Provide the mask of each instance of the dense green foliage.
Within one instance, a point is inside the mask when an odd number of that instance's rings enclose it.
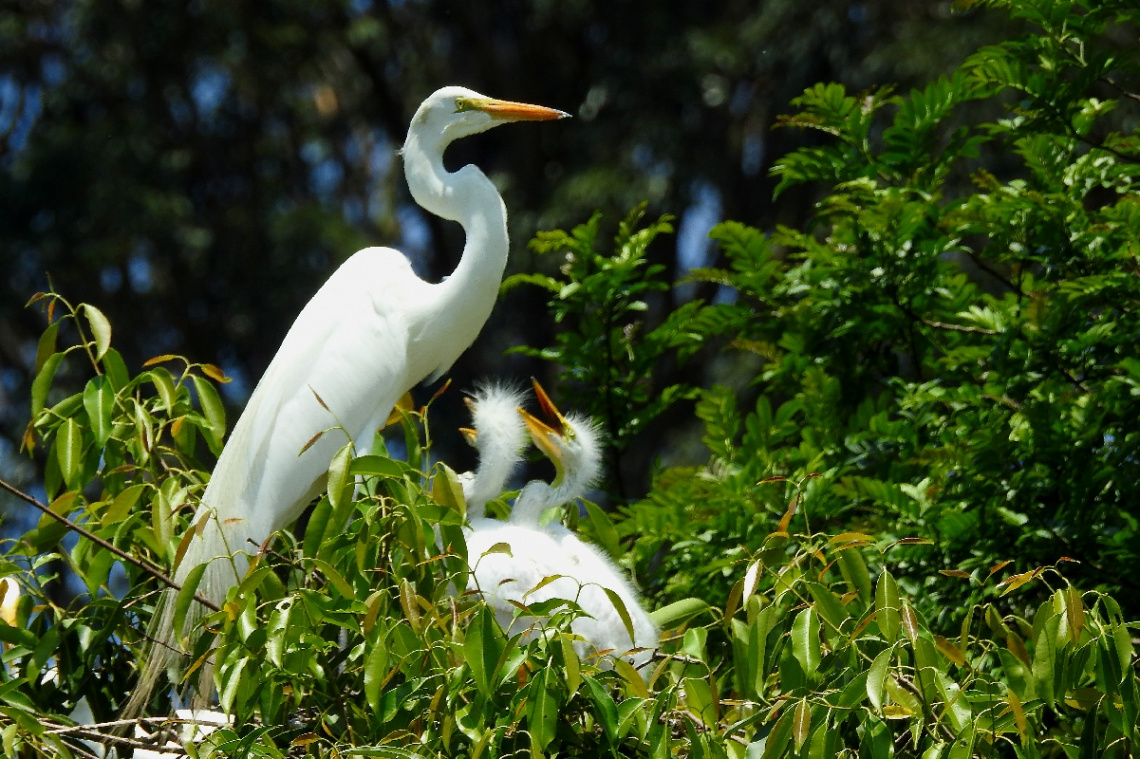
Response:
[[[713,347],[756,355],[760,367],[745,387],[713,386],[702,391],[697,407],[712,458],[705,467],[663,470],[645,502],[634,506],[624,531],[635,538],[643,576],[666,599],[709,582],[723,601],[742,546],[755,548],[767,530],[760,513],[778,519],[793,492],[800,492],[802,525],[824,530],[859,529],[882,537],[923,536],[934,544],[906,553],[910,588],[923,590],[927,610],[960,615],[968,589],[933,581],[932,572],[949,567],[974,573],[1010,557],[1032,566],[1079,558],[1071,573],[1092,585],[1121,593],[1133,618],[1140,546],[1136,506],[1140,499],[1140,369],[1135,350],[1140,311],[1140,138],[1135,127],[1137,97],[1124,89],[1120,100],[1094,97],[1107,84],[1137,83],[1137,61],[1110,43],[1124,4],[1096,4],[1089,12],[1065,14],[1053,3],[1018,5],[1042,33],[977,53],[950,77],[901,97],[883,89],[852,97],[837,85],[816,85],[794,102],[801,110],[783,121],[787,126],[833,134],[831,142],[792,153],[776,163],[782,187],[825,181],[831,186],[808,231],[780,228],[770,235],[730,221],[713,229],[728,266],[694,272],[690,279],[717,284],[732,296],[712,305],[686,304],[630,346],[630,365],[659,358],[664,341],[684,357]],[[608,284],[620,292],[625,282],[603,267],[587,274],[566,268],[567,283],[554,282],[562,311],[575,310],[584,326]],[[578,380],[582,366],[605,366],[610,354],[568,339],[546,354],[566,364],[565,379]],[[964,117],[995,101],[1007,106],[996,121],[972,123]],[[948,194],[948,176],[969,171],[977,191]],[[610,328],[615,343],[644,328],[625,318]],[[1004,164],[987,169],[975,162],[980,150],[1004,152]],[[601,417],[594,379],[581,394]],[[594,228],[588,224],[566,239],[586,241]],[[681,390],[656,388],[668,400]]]
[[[689,275],[718,294],[664,313],[665,269],[649,261],[650,245],[672,231],[669,217],[643,225],[640,207],[616,227],[612,251],[601,251],[603,219],[535,237],[535,252],[564,255],[558,274],[515,278],[550,295],[558,341],[527,352],[561,365],[561,404],[594,414],[612,441],[611,480],[624,456],[692,398],[706,451],[699,465],[663,461],[645,498],[617,501],[610,517],[592,506],[580,525],[635,572],[666,631],[649,673],[607,658],[578,660],[569,629],[574,603],[533,604],[504,632],[474,593],[455,597],[470,564],[460,531],[465,507],[454,473],[436,454],[435,441],[452,433],[429,420],[434,401],[403,417],[406,462],[342,449],[330,464],[328,486],[300,529],[277,538],[210,621],[193,657],[215,656],[220,702],[237,722],[213,736],[220,755],[779,757],[1131,756],[1135,753],[1140,695],[1135,654],[1140,370],[1136,349],[1140,243],[1140,68],[1135,58],[1136,9],[1127,3],[1023,1],[999,2],[1035,32],[978,52],[953,74],[903,96],[882,88],[854,96],[834,83],[807,89],[784,125],[821,132],[821,141],[778,159],[779,191],[805,185],[826,189],[805,229],[781,227],[769,233],[731,221],[712,230],[725,264]],[[82,753],[66,717],[84,697],[99,721],[113,718],[133,685],[132,658],[153,608],[157,578],[176,561],[206,475],[200,458],[219,449],[227,426],[214,367],[160,355],[133,374],[112,343],[111,324],[99,309],[47,293],[32,299],[48,323],[39,342],[25,447],[43,455],[49,508],[89,531],[75,541],[52,516],[6,546],[0,573],[17,583],[18,603],[1,632],[0,733],[7,756]],[[731,367],[720,383],[701,386],[670,381],[669,365],[698,362]],[[66,567],[88,592],[63,609],[49,591]],[[147,712],[166,715],[171,697],[158,694]],[[128,562],[92,540],[104,540],[135,559]],[[547,632],[529,640],[518,633],[532,623]]]
[[[1034,569],[996,581],[1000,566],[976,578],[978,599],[952,634],[940,633],[894,576],[907,568],[897,557],[915,538],[884,544],[869,535],[791,530],[801,498],[792,498],[781,520],[767,527],[743,512],[764,534],[744,561],[735,562],[731,589],[723,603],[687,598],[656,612],[668,630],[651,671],[639,673],[622,660],[577,658],[568,627],[577,606],[555,601],[521,608],[509,636],[473,593],[455,598],[469,564],[460,529],[464,507],[455,474],[443,463],[429,464],[428,408],[404,415],[407,462],[376,455],[353,458],[348,443],[330,464],[327,492],[315,506],[298,541],[285,534],[269,546],[208,625],[192,657],[216,656],[220,704],[237,719],[198,748],[232,756],[340,755],[431,756],[577,755],[763,757],[784,755],[835,756],[845,747],[871,757],[910,752],[927,756],[1044,755],[1055,745],[1081,745],[1123,757],[1135,743],[1138,692],[1130,630],[1115,599],[1071,586],[1052,568]],[[38,409],[27,442],[50,449],[52,512],[73,517],[90,532],[67,551],[58,545],[63,531],[51,517],[8,549],[3,572],[21,594],[10,624],[0,624],[6,648],[0,696],[0,731],[7,754],[80,755],[98,732],[69,730],[67,715],[85,698],[97,720],[111,719],[130,691],[130,658],[153,604],[153,577],[91,542],[100,538],[143,561],[164,568],[178,555],[202,478],[192,465],[196,445],[216,445],[221,432],[210,367],[189,367],[177,376],[158,365],[130,378],[110,343],[110,326],[98,311],[48,295],[37,299],[66,313],[45,332],[40,387],[47,388],[59,362],[84,356],[96,371],[83,392]],[[52,604],[44,586],[57,578],[21,566],[40,567],[58,559],[87,583],[90,595],[66,610]],[[117,601],[109,574],[113,563],[125,571],[131,590]],[[1044,590],[1036,609],[1014,601],[1030,586]],[[59,349],[60,324],[75,327],[79,342]],[[161,693],[149,707],[165,715],[170,697]],[[532,624],[548,632],[528,641],[519,633]],[[180,592],[178,604],[193,604],[191,583]],[[594,509],[595,530],[612,530]],[[956,570],[947,581],[970,579]]]

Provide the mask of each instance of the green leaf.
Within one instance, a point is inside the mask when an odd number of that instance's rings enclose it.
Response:
[[[484,697],[489,698],[493,695],[496,686],[498,666],[504,647],[504,636],[488,606],[482,604],[476,612],[467,630],[463,646],[465,658],[477,687]]]
[[[110,383],[112,390],[117,393],[122,391],[130,382],[130,376],[125,363],[117,350],[111,347],[103,357],[104,374]]]
[[[608,588],[604,587],[602,589],[606,595],[621,619],[630,639],[630,647],[634,647],[636,644],[633,624],[628,610],[622,598],[614,591]]]
[[[797,704],[793,713],[793,729],[792,729],[795,746],[797,753],[801,750],[810,733],[811,717],[811,708],[806,698],[801,698]]]
[[[888,674],[889,665],[895,648],[891,646],[878,654],[873,661],[868,673],[866,684],[867,695],[877,711],[881,712],[885,685]]]
[[[554,738],[559,711],[561,704],[558,695],[557,683],[552,668],[546,667],[541,669],[531,682],[528,691],[528,729],[534,746],[541,752]]]
[[[55,450],[61,474],[68,489],[78,490],[85,484],[79,480],[83,474],[83,434],[78,424],[73,418],[68,418],[58,429],[55,444]]]
[[[792,627],[792,647],[794,656],[804,671],[809,677],[815,673],[821,661],[820,622],[814,606],[810,606],[797,614]]]
[[[100,360],[105,356],[110,346],[112,332],[110,323],[104,314],[98,309],[90,304],[82,304],[83,309],[95,341],[95,359]]]
[[[793,725],[793,718],[789,710],[784,710],[780,717],[767,738],[761,759],[777,759],[784,755],[792,739]]]
[[[310,558],[314,558],[320,555],[325,543],[325,537],[328,531],[333,509],[329,500],[326,496],[321,498],[313,509],[305,530],[303,545],[303,556]]]
[[[709,680],[705,678],[694,678],[690,677],[683,680],[683,687],[685,698],[685,703],[688,710],[694,714],[708,727],[714,727],[717,722],[717,705]]]
[[[563,672],[566,682],[569,695],[573,696],[578,690],[581,684],[580,660],[573,646],[573,639],[571,635],[559,632],[559,639],[562,653],[563,667]]]
[[[169,371],[162,367],[158,367],[151,370],[147,375],[156,390],[161,403],[160,408],[168,415],[173,415],[176,401],[176,393],[174,381]]]
[[[690,597],[672,603],[653,611],[649,615],[654,624],[661,629],[668,629],[679,626],[708,611],[712,608],[708,603],[700,599]]]
[[[83,403],[96,444],[100,449],[106,444],[112,432],[112,415],[114,407],[114,394],[106,377],[102,376],[95,376],[85,386],[83,394]]]
[[[129,514],[147,486],[143,484],[136,484],[128,487],[119,493],[104,512],[101,518],[101,525],[106,526],[117,524],[125,519]]]
[[[349,474],[349,465],[351,461],[353,447],[351,443],[346,443],[333,457],[328,468],[327,489],[329,501],[337,515],[337,523],[341,522],[340,515],[351,502],[356,480]]]
[[[807,582],[806,586],[815,603],[815,607],[823,621],[827,622],[831,629],[838,631],[842,629],[843,625],[850,617],[837,595],[828,588],[817,583]]]
[[[54,353],[45,360],[33,381],[30,394],[31,402],[31,416],[34,421],[45,409],[47,397],[57,370],[64,357],[63,353]]]
[[[372,475],[401,479],[410,471],[407,463],[391,459],[387,456],[372,454],[360,456],[352,460],[348,474],[365,476]]]
[[[856,548],[838,550],[837,561],[842,574],[850,589],[858,592],[860,599],[865,603],[869,603],[871,599],[871,582],[869,573],[862,555]]]
[[[611,746],[616,747],[618,739],[618,713],[616,705],[608,690],[592,677],[588,675],[583,675],[582,682],[586,686],[585,691],[589,699],[595,708],[595,717],[601,725],[605,735]]]
[[[41,372],[46,362],[51,356],[56,354],[58,334],[62,321],[55,321],[48,325],[48,326],[42,334],[37,344],[37,350],[35,366],[35,371],[37,375]]]
[[[174,639],[179,641],[185,631],[183,629],[191,603],[198,603],[194,598],[206,568],[207,564],[198,564],[191,569],[183,581],[182,586],[177,592],[175,599],[174,628]]]
[[[294,598],[286,598],[276,604],[270,616],[267,628],[266,657],[273,664],[279,668],[284,667],[284,655],[287,635],[294,604]],[[368,672],[366,663],[365,680],[366,698],[368,694]],[[369,703],[375,711],[376,707],[370,699]]]
[[[366,656],[364,668],[364,683],[365,697],[367,702],[374,713],[380,713],[381,695],[381,690],[388,673],[389,665],[389,653],[384,634],[380,634],[372,644]]]
[[[886,641],[893,644],[897,639],[901,621],[900,604],[897,586],[893,577],[888,571],[884,570],[881,575],[877,584],[875,596],[876,619]]]
[[[226,420],[224,407],[214,385],[208,380],[197,375],[191,375],[191,380],[198,398],[199,405],[207,424],[207,428],[203,430],[204,436],[211,451],[216,454],[220,453],[226,426]]]
[[[1051,709],[1056,699],[1054,675],[1057,664],[1058,648],[1058,634],[1062,619],[1061,615],[1054,614],[1046,621],[1036,639],[1036,645],[1033,656],[1032,671],[1036,687],[1037,695]]]
[[[351,586],[337,570],[328,562],[319,558],[313,559],[314,565],[337,590],[345,599],[354,599],[355,595]]]
[[[594,537],[598,543],[611,558],[618,559],[623,555],[617,531],[612,522],[603,510],[592,502],[584,500],[585,507],[591,523]]]

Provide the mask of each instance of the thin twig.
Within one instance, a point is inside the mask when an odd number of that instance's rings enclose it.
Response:
[[[925,326],[936,329],[965,333],[989,335],[990,336],[999,334],[997,331],[989,329],[930,320],[922,319],[918,322]]]
[[[0,488],[15,496],[103,548],[111,552],[123,560],[134,565],[174,590],[181,590],[182,586],[154,566],[120,549],[109,542],[95,535],[80,525],[66,517],[53,511],[47,506],[0,478]],[[194,599],[211,610],[218,611],[221,607],[204,597],[195,593]]]

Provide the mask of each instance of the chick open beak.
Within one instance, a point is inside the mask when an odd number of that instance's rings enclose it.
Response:
[[[471,428],[459,428],[459,430],[468,444],[475,448],[477,444],[477,433],[475,429]]]
[[[506,122],[555,120],[571,117],[568,113],[555,109],[537,105],[493,99],[464,98],[459,101],[460,110],[467,109],[479,110],[498,120]]]
[[[569,431],[566,421],[537,380],[532,380],[536,397],[546,421],[541,420],[521,408],[517,409],[534,442],[554,464],[560,477],[562,472],[563,447],[559,444]]]
[[[468,444],[475,448],[477,439],[477,433],[475,429],[466,427],[462,427],[458,429]],[[474,415],[475,409],[475,401],[470,397],[464,397],[463,400],[470,414]]]

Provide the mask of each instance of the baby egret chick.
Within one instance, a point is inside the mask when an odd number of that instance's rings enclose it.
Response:
[[[521,460],[526,441],[526,429],[517,412],[525,399],[525,393],[519,389],[497,384],[487,384],[465,401],[471,413],[473,428],[461,429],[468,442],[477,449],[479,462],[476,470],[458,475],[467,506],[468,520],[482,519],[488,501],[502,494],[512,473]]]
[[[600,551],[581,540],[558,521],[539,526],[541,512],[581,496],[599,475],[601,450],[597,430],[587,418],[576,415],[562,416],[536,381],[534,389],[550,425],[519,409],[534,441],[553,462],[557,473],[552,485],[538,480],[526,484],[516,501],[508,523],[487,519],[473,521],[467,538],[469,560],[473,567],[469,588],[480,590],[504,629],[510,630],[516,609],[512,602],[527,604],[557,598],[575,601],[587,615],[574,619],[570,630],[582,639],[574,644],[581,657],[610,651],[640,668],[649,661],[658,641],[658,630],[642,607],[636,590],[618,567]],[[633,628],[633,637],[605,589],[614,593],[628,614]],[[509,553],[492,549],[501,543],[509,547]],[[538,587],[548,577],[559,578]]]
[[[599,477],[602,451],[597,428],[587,417],[574,413],[564,418],[539,383],[534,381],[535,394],[547,422],[540,420],[520,408],[519,412],[535,444],[554,463],[556,474],[551,484],[536,479],[528,483],[520,493],[512,509],[510,520],[513,524],[537,527],[542,514],[548,509],[561,506],[583,495]]]

